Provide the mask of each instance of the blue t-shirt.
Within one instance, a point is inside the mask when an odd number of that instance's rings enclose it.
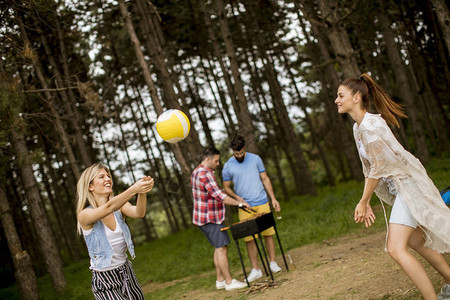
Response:
[[[260,177],[260,173],[266,172],[261,158],[257,155],[252,153],[246,152],[245,160],[240,164],[233,156],[226,162],[222,171],[222,176],[224,181],[233,181],[235,194],[241,197],[251,206],[256,206],[264,204],[268,202],[267,195]]]

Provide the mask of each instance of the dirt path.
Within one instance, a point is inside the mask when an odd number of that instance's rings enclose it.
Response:
[[[268,288],[262,292],[261,290],[246,294],[247,289],[231,292],[217,291],[212,288],[207,290],[195,290],[175,296],[176,299],[283,299],[421,299],[420,294],[398,265],[384,251],[385,231],[362,236],[349,236],[331,240],[318,244],[309,245],[294,249],[288,252],[294,263],[290,265],[290,271],[286,273],[281,256],[278,261],[280,266],[283,266],[283,271],[275,275],[275,282],[278,286]],[[441,277],[426,263],[421,259],[437,291],[443,282]],[[159,287],[146,285],[143,289],[148,292]],[[167,287],[177,282],[163,283],[159,288]],[[450,262],[450,255],[446,255],[446,259]]]

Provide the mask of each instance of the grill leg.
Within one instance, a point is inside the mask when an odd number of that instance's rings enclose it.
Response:
[[[266,276],[268,276],[269,275],[267,270],[266,265],[262,256],[261,251],[258,245],[258,239],[254,236],[256,235],[252,235],[253,238],[255,242],[259,256],[263,266],[263,268],[265,272]],[[264,247],[263,245],[263,249],[264,251]]]
[[[285,257],[283,249],[281,243],[278,233],[276,226],[274,224],[274,227],[276,235],[278,242],[282,255],[287,271],[289,271],[288,265]]]
[[[273,282],[274,280],[273,275],[271,269],[270,270],[270,265],[267,255],[267,253],[266,253],[263,241],[262,234],[259,234],[260,241],[263,253],[264,253],[265,260],[267,264],[267,268],[270,274],[270,276],[272,280]],[[263,264],[264,266],[264,262],[263,260]],[[267,270],[266,273],[267,275]]]
[[[240,249],[239,244],[237,239],[235,239],[235,242],[238,252],[241,264],[244,274],[245,280],[248,286],[249,287],[250,287],[249,283],[247,279],[247,275],[243,261],[242,256]]]

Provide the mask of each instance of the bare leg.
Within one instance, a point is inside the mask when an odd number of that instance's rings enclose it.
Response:
[[[439,272],[446,282],[448,284],[450,284],[450,268],[445,259],[441,254],[436,251],[424,246],[425,241],[422,235],[423,231],[418,226],[411,236],[408,242],[408,246],[415,250],[418,253],[433,266],[434,269]]]
[[[217,247],[214,252],[214,264],[216,269],[217,277],[217,281],[223,281],[225,279],[223,274],[219,266],[219,257],[217,249]]]
[[[228,261],[227,254],[227,246],[223,246],[225,247],[216,248],[214,254],[214,261],[216,269],[217,277],[217,281],[222,281],[225,279],[227,284],[230,284],[232,280],[231,274],[230,274]]]
[[[247,249],[249,256],[250,261],[253,269],[259,270],[258,261],[258,253],[257,248],[255,242],[255,240],[251,240],[251,241],[246,242]]]
[[[406,248],[409,240],[415,230],[414,228],[408,226],[397,224],[389,224],[388,251],[389,255],[399,264],[421,293],[425,300],[436,300],[437,297],[432,284],[425,271],[425,270],[421,264]]]
[[[270,262],[275,261],[275,244],[273,236],[265,236],[265,242],[266,246],[269,256]]]

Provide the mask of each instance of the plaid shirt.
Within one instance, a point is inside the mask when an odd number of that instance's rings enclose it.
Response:
[[[214,174],[212,170],[200,164],[193,172],[191,176],[191,183],[194,202],[193,217],[193,224],[199,226],[209,223],[221,224],[224,220],[225,216],[225,206],[223,201],[227,195],[221,190],[217,184]]]

